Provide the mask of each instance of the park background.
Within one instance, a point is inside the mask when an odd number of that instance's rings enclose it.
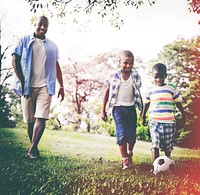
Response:
[[[31,193],[59,193],[60,191],[74,193],[80,191],[94,194],[103,192],[98,185],[103,182],[107,191],[111,193],[118,189],[119,195],[139,187],[138,192],[144,193],[143,188],[154,191],[156,179],[149,176],[146,181],[136,169],[132,170],[132,174],[139,174],[137,182],[133,186],[121,187],[128,185],[126,179],[128,173],[124,173],[121,179],[120,171],[106,179],[105,172],[117,169],[119,159],[117,149],[110,146],[111,142],[114,146],[115,128],[112,118],[106,124],[100,120],[100,112],[103,94],[105,87],[104,83],[110,72],[118,68],[118,55],[121,50],[128,49],[135,53],[135,67],[141,76],[143,85],[141,90],[143,97],[151,81],[151,68],[154,63],[159,62],[166,63],[168,70],[168,80],[178,87],[183,97],[183,105],[187,113],[187,124],[183,129],[179,128],[180,113],[176,111],[177,126],[176,139],[176,145],[183,149],[175,149],[174,157],[182,169],[188,168],[188,163],[193,171],[199,168],[199,153],[200,141],[199,123],[200,111],[199,70],[200,66],[199,7],[198,1],[177,0],[137,1],[99,1],[91,10],[86,8],[89,1],[70,1],[66,6],[65,14],[59,6],[59,1],[44,1],[15,0],[6,1],[0,0],[1,9],[1,50],[0,87],[1,97],[0,101],[1,157],[2,184],[1,191],[5,186],[4,193],[14,193],[18,191],[22,194]],[[43,159],[42,164],[48,162],[48,166],[42,165],[40,172],[34,173],[35,169],[31,170],[32,176],[26,174],[30,164],[20,160],[21,164],[14,165],[13,161],[18,161],[28,144],[24,139],[28,139],[26,135],[26,128],[23,123],[20,102],[20,98],[13,93],[14,76],[11,63],[11,53],[20,36],[33,33],[34,29],[33,24],[35,17],[45,13],[51,20],[47,36],[59,46],[60,62],[63,74],[65,89],[65,100],[61,103],[54,95],[50,118],[47,124],[46,132],[41,142],[42,154],[47,159]],[[137,137],[139,143],[138,147],[146,146],[143,150],[136,147],[136,155],[135,159],[136,167],[141,171],[147,172],[150,161],[150,137],[148,127],[143,127],[139,118],[138,122]],[[184,172],[175,182],[172,194],[180,191],[187,192],[190,187],[195,193],[200,191],[199,186],[197,172]],[[66,174],[66,178],[61,178],[55,183],[56,170],[64,171],[65,161],[69,163],[66,169],[78,170],[79,176]],[[73,159],[75,154],[79,156],[73,149],[70,154],[66,142],[70,143],[70,147],[80,148],[79,141],[87,146],[87,142],[82,140],[87,140],[91,145],[86,153],[83,148],[79,149],[83,156],[78,159]],[[97,140],[109,140],[105,148],[111,147],[107,154],[93,154],[94,151],[100,152],[103,147]],[[34,174],[39,175],[42,180],[31,185],[28,181],[31,177],[34,181]],[[51,166],[52,172],[49,178],[44,178],[43,173]],[[49,140],[54,139],[56,143],[54,149],[47,147]],[[87,168],[101,165],[104,163],[101,170],[97,169],[93,172]],[[87,159],[91,157],[96,161],[90,166],[83,159]],[[162,187],[166,181],[173,183],[173,178],[169,177],[159,183]],[[183,188],[177,189],[179,181],[189,175],[187,179],[182,183]],[[87,179],[91,182],[84,190],[80,187]],[[197,2],[196,9],[191,10],[189,2]],[[79,171],[84,163],[88,173]],[[50,149],[57,151],[57,156],[51,155]],[[115,165],[111,169],[108,165],[110,161]],[[49,11],[44,5],[49,2]],[[25,184],[18,183],[20,177]],[[101,173],[99,177],[90,174]],[[42,162],[37,162],[32,166],[36,166]],[[115,187],[119,181],[121,186]],[[75,176],[79,179],[73,181]],[[148,189],[147,182],[151,184]],[[140,152],[143,153],[140,160]],[[24,171],[20,173],[22,166]],[[74,160],[69,162],[70,157]],[[82,161],[81,165],[76,163]],[[102,158],[107,159],[102,162]],[[56,167],[59,160],[60,164]],[[166,185],[165,189],[169,190]]]

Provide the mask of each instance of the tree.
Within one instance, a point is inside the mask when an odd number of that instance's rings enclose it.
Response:
[[[200,14],[200,1],[198,0],[188,0],[188,8],[190,12],[194,12],[195,13]]]
[[[8,80],[9,80],[12,75],[12,69],[11,65],[7,67],[7,62],[8,58],[9,50],[12,46],[13,40],[14,39],[11,35],[10,37],[7,29],[2,27],[5,23],[7,24],[6,18],[6,14],[2,14],[1,18],[0,19],[0,56],[1,54],[0,63],[0,127],[11,127],[15,125],[15,123],[12,119],[13,115],[14,115],[16,119],[16,115],[12,113],[12,106],[14,105],[16,106],[18,102],[16,100],[16,96],[14,99],[13,95],[13,93],[9,88]],[[4,43],[3,47],[2,43]],[[1,30],[4,29],[4,31]],[[8,63],[11,64],[11,63],[12,62]],[[5,34],[6,31],[6,35]]]
[[[51,16],[55,16],[62,19],[66,17],[69,14],[74,15],[74,22],[78,23],[80,19],[77,19],[79,14],[83,17],[83,14],[88,15],[92,15],[99,16],[98,20],[104,20],[102,21],[108,20],[112,26],[119,28],[124,22],[122,17],[119,13],[118,8],[122,6],[131,6],[136,8],[137,9],[145,3],[147,3],[151,5],[155,4],[155,0],[126,0],[128,1],[122,0],[123,1],[117,0],[104,0],[106,1],[98,0],[94,0],[80,1],[76,2],[75,0],[52,0],[48,1],[36,0],[24,0],[28,2],[31,8],[30,11],[35,13],[41,10]]]
[[[58,17],[59,18],[64,18],[67,14],[76,15],[74,18],[74,22],[78,23],[79,22],[76,18],[78,14],[88,14],[92,15],[93,14],[96,16],[100,16],[99,19],[108,20],[111,24],[113,26],[119,28],[124,22],[122,17],[119,12],[118,8],[125,6],[129,6],[134,7],[137,9],[146,3],[150,5],[151,6],[155,4],[157,0],[103,0],[105,1],[99,0],[94,0],[80,1],[76,2],[75,0],[51,0],[47,1],[39,0],[24,0],[28,2],[31,8],[30,11],[35,13],[40,10],[41,10],[46,13],[49,13],[49,15]],[[188,10],[195,13],[199,14],[200,12],[200,1],[198,0],[188,0]]]
[[[63,70],[63,75],[65,85],[65,89],[66,95],[69,98],[65,101],[71,102],[67,105],[69,106],[69,104],[73,105],[70,112],[74,113],[72,117],[68,116],[67,120],[77,124],[75,128],[80,128],[82,120],[85,118],[87,125],[87,131],[90,132],[90,122],[91,114],[90,116],[91,111],[91,107],[87,105],[91,103],[91,99],[98,96],[99,94],[99,89],[102,87],[103,83],[99,80],[98,75],[94,70],[96,66],[90,63],[82,63],[73,62],[70,58],[70,64],[64,67]],[[85,104],[86,102],[87,104],[86,106]]]

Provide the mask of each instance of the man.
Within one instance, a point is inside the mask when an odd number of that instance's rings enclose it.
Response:
[[[50,40],[46,38],[45,34],[47,33],[49,22],[47,17],[43,16],[37,18],[35,25],[35,31],[33,35],[29,35],[22,37],[12,53],[12,64],[18,80],[15,91],[21,98],[24,122],[28,124],[28,134],[30,141],[30,146],[27,153],[26,157],[29,159],[36,159],[39,155],[38,144],[41,138],[45,128],[46,121],[49,117],[50,108],[52,97],[55,93],[56,79],[57,78],[60,88],[58,92],[58,97],[62,96],[61,97],[61,102],[64,98],[64,91],[62,75],[61,69],[58,60],[58,49],[55,43]]]

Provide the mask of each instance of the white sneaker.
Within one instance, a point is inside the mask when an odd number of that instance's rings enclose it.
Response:
[[[126,158],[122,159],[122,170],[128,169],[129,167],[129,160],[127,156]]]

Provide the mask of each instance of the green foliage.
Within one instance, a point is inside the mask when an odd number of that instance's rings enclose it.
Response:
[[[14,93],[9,90],[8,85],[2,86],[1,84],[0,86],[0,127],[14,127],[17,122],[20,122],[17,120],[21,120],[18,118],[20,118],[17,112],[13,112],[17,107],[17,103],[18,103],[17,99],[14,99],[13,97]]]
[[[150,151],[145,142],[139,143],[135,149],[134,158],[134,168],[122,172],[120,163],[119,154],[114,143],[114,138],[86,134],[46,131],[42,140],[41,149],[41,158],[33,161],[24,159],[24,155],[27,150],[28,139],[25,129],[0,129],[0,179],[1,183],[0,188],[0,194],[52,194],[56,195],[65,194],[69,195],[76,194],[131,194],[149,194],[153,195],[162,194],[200,194],[200,188],[199,178],[200,172],[200,153],[196,150],[190,150],[177,148],[174,152],[174,158],[176,162],[176,172],[157,175],[152,175],[149,171],[151,168]],[[145,152],[150,153],[148,158]]]
[[[112,117],[108,117],[108,120],[105,122],[101,120],[103,119],[99,119],[99,121],[100,131],[108,133],[108,135],[113,136],[111,137],[115,137],[116,135],[116,129],[114,121]]]
[[[144,126],[141,124],[139,124],[137,128],[137,139],[140,140],[146,141],[150,141],[151,139],[149,131],[149,127],[148,126]]]
[[[139,140],[146,141],[150,141],[151,139],[151,138],[148,125],[147,126],[143,126],[142,123],[141,117],[139,117],[138,116],[137,123],[137,139]],[[147,124],[148,122],[148,115],[147,113],[146,118]],[[139,112],[138,115],[139,116]]]
[[[61,20],[61,22],[69,15],[67,14],[72,14],[75,16],[73,20],[74,23],[81,23],[83,16],[82,14],[95,16],[96,19],[98,17],[97,22],[101,21],[105,22],[105,21],[109,22],[112,26],[120,29],[120,28],[124,23],[123,19],[120,13],[118,8],[122,6],[124,7],[127,6],[135,7],[136,9],[140,8],[143,4],[149,4],[151,7],[157,1],[153,0],[147,0],[149,1],[137,0],[138,1],[133,0],[125,1],[127,0],[119,1],[112,1],[108,0],[102,1],[89,1],[91,0],[85,1],[80,1],[76,3],[76,2],[71,0],[67,1],[63,0],[58,1],[58,0],[45,1],[41,0],[25,0],[30,6],[30,12],[33,12],[35,15],[38,11],[42,11],[44,13],[51,15],[51,17],[56,17]],[[94,16],[93,19],[94,21]]]
[[[96,16],[90,18],[98,18],[97,22],[101,21],[103,22],[107,21],[114,27],[120,29],[124,22],[123,18],[120,13],[120,7],[132,7],[138,9],[146,4],[152,6],[158,1],[154,0],[127,0],[113,1],[109,0],[99,1],[96,0],[92,1],[91,0],[85,1],[78,1],[68,0],[70,1],[62,0],[53,0],[49,1],[37,0],[25,0],[30,6],[30,12],[33,12],[35,15],[39,10],[49,15],[52,17],[56,17],[62,21],[69,15],[67,14],[73,14],[74,17],[73,22],[76,23],[81,23],[83,14],[87,15]],[[200,5],[199,0],[188,0],[188,10],[198,14],[200,11]]]

